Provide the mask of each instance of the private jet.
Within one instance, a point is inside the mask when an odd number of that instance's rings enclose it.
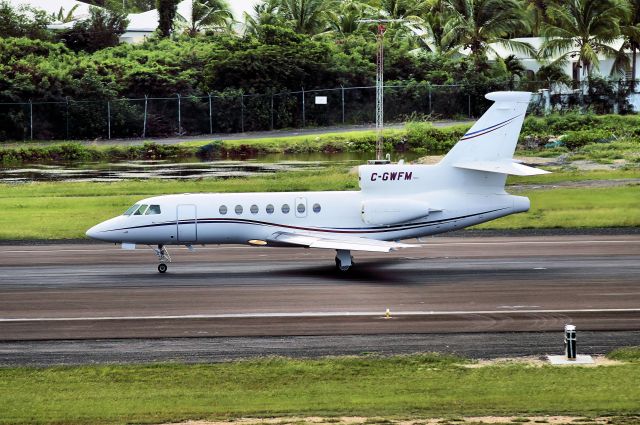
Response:
[[[438,164],[430,165],[395,163],[370,163],[358,167],[360,191],[276,192],[264,193],[207,193],[163,195],[140,200],[119,216],[98,224],[87,231],[87,236],[94,239],[122,244],[123,249],[134,249],[138,244],[150,245],[159,259],[158,271],[164,274],[171,259],[167,246],[183,245],[192,250],[194,244],[245,244],[260,247],[300,247],[336,250],[335,265],[341,271],[348,271],[354,262],[350,251],[385,252],[415,246],[399,241],[453,231],[516,213],[529,211],[530,201],[526,197],[510,195],[505,190],[506,175],[536,175],[548,172],[513,161],[513,156],[531,96],[529,92],[493,92],[485,96],[494,103]]]

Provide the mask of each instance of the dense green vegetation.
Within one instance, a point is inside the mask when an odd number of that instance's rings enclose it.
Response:
[[[139,159],[175,159],[193,157],[205,159],[233,158],[273,153],[306,153],[375,152],[376,134],[372,131],[355,131],[342,133],[233,140],[207,140],[169,145],[161,145],[152,143],[136,146],[67,143],[42,145],[36,144],[0,148],[0,165],[17,165],[22,163],[108,161]],[[616,159],[626,159],[631,165],[640,164],[640,117],[634,116],[579,114],[567,114],[542,117],[529,117],[525,120],[517,153],[522,155],[554,157],[564,153],[568,160],[586,159],[606,163]],[[385,151],[399,154],[409,152],[420,155],[437,155],[446,153],[469,128],[470,124],[436,127],[427,122],[408,122],[403,130],[385,130]],[[547,143],[560,140],[560,146],[553,148],[546,147]]]
[[[170,181],[160,180],[128,181],[109,183],[36,183],[16,185],[0,185],[0,210],[5,211],[0,218],[0,239],[8,240],[27,239],[62,239],[83,238],[86,230],[97,223],[122,213],[131,205],[145,197],[170,193],[280,191],[339,190],[353,190],[358,188],[357,176],[341,170],[328,170],[324,172],[289,172],[266,176],[222,180],[218,179],[208,179],[195,181]],[[519,194],[530,197],[533,206],[528,213],[509,216],[478,226],[483,229],[564,228],[624,227],[640,226],[640,185],[631,185],[616,187],[594,188],[560,188],[536,190],[526,190]],[[579,176],[572,172],[554,174],[532,178],[514,178],[511,182],[545,184],[545,178],[554,184],[560,181],[577,181],[590,179],[625,178],[638,177],[637,171],[624,171],[585,173]],[[18,228],[10,224],[18,221],[22,223]]]
[[[216,364],[189,365],[175,364],[0,369],[0,424],[109,424],[177,422],[189,419],[307,415],[423,418],[474,415],[525,415],[563,414],[587,416],[637,414],[640,400],[640,368],[635,364],[600,367],[574,367],[532,366],[522,363],[500,364],[471,368],[468,360],[431,354],[382,358],[376,357],[345,357],[304,360],[277,358]]]
[[[625,38],[624,48],[636,49],[640,34],[639,5],[629,0],[576,0],[567,5],[563,2],[533,2],[522,0],[454,0],[398,1],[264,0],[248,16],[234,18],[245,23],[243,34],[235,31],[228,5],[222,0],[194,0],[192,18],[175,16],[175,0],[160,0],[162,23],[160,33],[141,44],[112,46],[126,26],[119,1],[97,0],[93,2],[111,8],[110,12],[92,12],[92,17],[59,34],[46,29],[47,22],[67,20],[64,10],[56,18],[14,9],[5,1],[0,1],[0,23],[7,28],[0,37],[0,102],[23,104],[0,105],[0,140],[31,138],[29,100],[34,102],[35,123],[33,131],[35,139],[70,139],[104,137],[107,131],[107,107],[112,113],[111,132],[119,137],[138,137],[142,135],[143,96],[171,98],[149,102],[146,135],[163,136],[186,132],[196,134],[208,131],[208,94],[214,94],[215,131],[232,131],[287,127],[301,125],[301,90],[374,85],[375,78],[375,26],[358,21],[363,18],[382,15],[407,21],[386,26],[385,83],[402,86],[386,92],[388,120],[434,113],[446,116],[461,114],[477,116],[487,107],[483,95],[492,90],[512,88],[535,90],[561,83],[572,84],[559,70],[569,56],[578,58],[586,76],[599,67],[594,51],[616,58],[615,73],[632,70],[627,55],[605,46],[616,37]],[[555,95],[551,101],[562,108],[575,106],[601,112],[611,111],[615,102],[623,112],[630,110],[626,98],[631,86],[606,82],[592,74],[585,95],[568,102]],[[541,53],[561,53],[560,60],[545,65],[537,75],[529,74],[513,56],[488,61],[495,42],[533,55],[532,46],[511,40],[515,36],[562,34],[561,41],[546,43]],[[348,91],[348,122],[372,121],[373,92],[364,90]],[[339,108],[318,108],[309,104],[305,125],[323,125],[342,121]],[[184,120],[179,127],[175,121],[177,93],[184,97]],[[129,2],[132,10],[150,8],[154,2],[139,0]],[[435,85],[457,84],[459,88],[440,88],[432,104],[429,95]],[[329,94],[331,104],[339,101],[340,91]],[[465,47],[472,53],[467,57],[456,52]],[[577,25],[574,19],[583,19],[588,25]],[[573,43],[582,46],[577,52],[572,49]],[[122,98],[138,99],[125,103]]]

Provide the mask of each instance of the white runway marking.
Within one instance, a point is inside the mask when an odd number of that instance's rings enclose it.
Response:
[[[19,322],[72,321],[99,321],[122,320],[169,320],[192,319],[231,319],[254,318],[304,318],[327,317],[384,317],[384,311],[369,311],[367,312],[311,312],[289,313],[285,312],[263,313],[241,313],[190,315],[142,316],[108,316],[90,317],[16,318],[0,318],[0,322]],[[391,311],[391,317],[404,316],[418,316],[441,315],[451,316],[458,315],[510,315],[515,313],[536,314],[606,313],[640,313],[640,308],[621,309],[585,309],[563,310],[517,310],[513,311],[497,310],[461,311]]]

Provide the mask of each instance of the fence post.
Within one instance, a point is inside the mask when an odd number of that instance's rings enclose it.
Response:
[[[433,112],[432,105],[432,91],[431,86],[429,86],[428,91],[428,98],[429,112],[430,116]]]
[[[471,109],[471,96],[472,95],[468,94],[468,117],[471,118],[472,118]]]
[[[182,134],[181,123],[181,97],[179,93],[177,94],[178,110],[178,135],[180,135]]]
[[[68,141],[69,137],[69,96],[65,97],[66,111],[65,111],[66,131],[66,138]]]
[[[111,138],[111,102],[109,101],[107,101],[108,122],[108,140],[112,139]]]
[[[145,138],[146,136],[147,116],[148,97],[145,93],[144,104],[144,112],[143,131],[142,138]]]
[[[244,111],[245,107],[244,102],[244,94],[241,94],[241,132],[244,133]]]
[[[210,134],[213,134],[213,130],[212,113],[212,98],[210,93],[208,94],[209,110],[209,118]]]
[[[302,87],[302,127],[305,127],[306,123],[305,110],[305,94],[304,87]]]
[[[341,97],[342,115],[342,124],[345,124],[345,90],[343,85],[341,85]]]
[[[273,130],[274,128],[274,96],[272,91],[270,98],[270,129]]]
[[[30,140],[33,140],[33,104],[31,99],[29,100],[30,112]]]

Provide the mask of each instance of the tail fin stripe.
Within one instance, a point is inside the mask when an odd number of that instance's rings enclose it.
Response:
[[[509,124],[521,115],[518,115],[507,120],[484,129],[478,130],[473,132],[467,133],[460,140],[466,140],[470,139],[486,134],[503,127]]]

